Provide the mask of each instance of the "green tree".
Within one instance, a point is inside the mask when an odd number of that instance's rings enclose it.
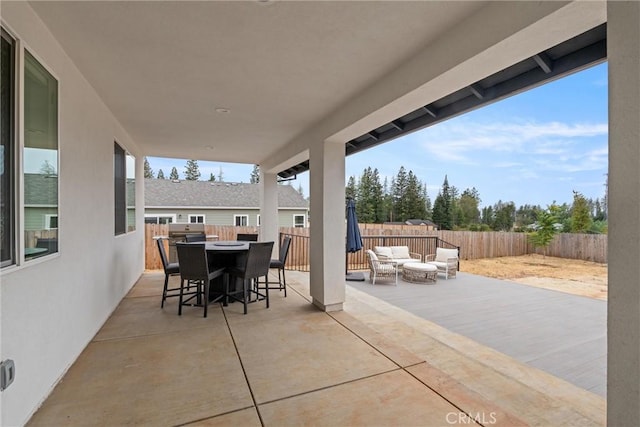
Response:
[[[350,176],[348,180],[348,183],[345,189],[345,194],[346,198],[350,198],[355,200],[357,193],[357,189],[356,180],[354,176]]]
[[[586,198],[580,193],[576,191],[573,191],[573,203],[571,211],[571,233],[586,233],[590,231],[593,223],[588,202]]]
[[[417,176],[410,170],[407,179],[406,191],[403,199],[405,204],[407,219],[426,219],[426,203],[424,196],[422,183],[418,180]]]
[[[407,174],[404,166],[401,166],[393,182],[392,187],[393,213],[394,221],[405,221],[408,217],[407,206],[404,198],[407,187]]]
[[[449,230],[453,229],[453,219],[454,217],[453,206],[451,198],[451,189],[448,182],[448,178],[445,174],[445,178],[442,187],[437,196],[434,202],[432,217],[433,222],[437,225],[440,230]]]
[[[250,183],[252,184],[256,184],[260,182],[260,170],[258,165],[254,165],[250,177]]]
[[[150,165],[146,157],[144,159],[144,178],[154,178],[154,172],[150,166]]]
[[[159,168],[157,175],[157,179],[165,179],[164,173],[161,168],[160,170]]]
[[[467,227],[473,224],[478,224],[480,221],[480,216],[479,205],[481,201],[478,190],[474,187],[473,188],[464,190],[457,203],[460,216],[458,226]]]
[[[515,220],[515,212],[516,210],[514,202],[503,202],[500,200],[494,205],[493,212],[493,221],[492,228],[496,231],[510,231],[513,227]]]
[[[557,229],[559,208],[553,203],[547,210],[541,210],[538,214],[538,220],[536,224],[536,231],[529,234],[529,241],[537,248],[543,248],[543,256],[546,256],[546,252],[549,245],[557,233]]]
[[[188,160],[185,167],[185,171],[184,175],[186,180],[196,181],[200,178],[201,174],[196,160]]]
[[[374,223],[378,221],[378,209],[381,202],[381,186],[379,182],[379,177],[377,169],[374,170],[369,167],[364,170],[357,186],[356,197],[356,210],[359,222],[366,223]]]
[[[210,176],[208,181],[211,182],[215,182],[216,180],[216,178],[213,173],[210,173]]]
[[[169,179],[170,178],[172,180],[178,180],[179,178],[179,176],[176,167],[172,167],[172,168]]]

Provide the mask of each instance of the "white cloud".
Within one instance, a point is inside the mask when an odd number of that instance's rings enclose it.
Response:
[[[427,130],[420,135],[421,144],[428,154],[443,161],[459,161],[465,164],[472,164],[478,162],[477,153],[488,155],[492,153],[531,156],[555,156],[570,155],[581,152],[579,143],[587,138],[600,137],[607,135],[608,127],[607,123],[571,123],[553,122],[539,123],[535,122],[489,123],[476,122],[462,118],[453,123],[443,123]],[[510,160],[500,160],[508,163]]]

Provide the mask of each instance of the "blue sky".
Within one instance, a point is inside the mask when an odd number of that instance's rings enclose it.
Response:
[[[346,158],[346,175],[359,177],[366,167],[378,168],[382,180],[386,176],[390,182],[401,166],[413,171],[427,187],[430,198],[434,202],[446,174],[450,185],[456,186],[460,192],[472,187],[477,189],[482,200],[481,206],[492,205],[499,201],[513,201],[517,207],[526,204],[546,206],[554,202],[572,204],[574,189],[588,198],[601,198],[604,194],[608,169],[607,64],[605,63],[504,100]],[[248,182],[253,165],[246,165],[198,161],[202,179],[208,179],[211,172],[217,176],[221,168],[225,181]],[[161,168],[167,177],[173,165],[182,176],[187,160],[177,159],[147,158],[155,173]],[[295,188],[302,187],[305,197],[309,194],[308,186],[309,174],[304,173],[291,183]]]

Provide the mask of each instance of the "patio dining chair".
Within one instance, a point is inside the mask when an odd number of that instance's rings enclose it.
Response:
[[[180,295],[176,292],[181,288],[169,288],[168,283],[170,276],[176,276],[180,274],[179,262],[170,263],[166,254],[164,242],[167,239],[159,238],[157,240],[157,244],[165,276],[161,305],[163,309],[165,301],[168,297],[176,297]]]
[[[268,290],[284,290],[284,296],[287,297],[285,270],[285,266],[291,242],[292,238],[288,235],[283,238],[280,246],[279,255],[279,259],[270,259],[270,269],[278,269],[278,282],[265,282],[267,283],[258,282],[257,285],[259,290],[265,289]],[[270,284],[277,284],[279,285],[275,287],[269,287]],[[260,287],[259,284],[264,284],[266,287]]]
[[[242,241],[257,242],[258,240],[258,234],[254,234],[238,233],[236,239],[238,241]]]
[[[207,317],[208,306],[209,302],[216,302],[222,300],[225,296],[224,292],[211,301],[209,301],[209,294],[210,284],[212,280],[225,274],[225,268],[220,268],[210,271],[205,245],[203,244],[196,244],[176,243],[178,257],[178,261],[180,265],[180,285],[178,314],[182,315],[182,306],[187,305],[204,306],[204,317]]]
[[[186,234],[185,237],[185,242],[189,243],[192,242],[205,242],[206,240],[206,235],[203,233],[200,233],[196,234]]]
[[[239,279],[243,282],[242,288],[233,292],[229,292],[227,280],[225,292],[226,296],[225,301],[229,297],[239,302],[243,303],[244,314],[247,314],[247,305],[251,300],[251,295],[256,294],[256,300],[266,299],[266,308],[269,308],[269,294],[267,289],[264,293],[260,292],[257,285],[259,278],[263,277],[267,282],[274,241],[269,242],[253,242],[249,243],[249,249],[244,261],[243,265],[228,270],[229,278],[234,280]]]

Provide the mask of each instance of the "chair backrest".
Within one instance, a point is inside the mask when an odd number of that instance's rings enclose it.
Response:
[[[161,261],[165,270],[168,267],[169,263],[164,246],[164,240],[166,239],[160,238],[157,239],[157,244],[160,255]]]
[[[262,242],[250,243],[243,275],[245,279],[262,277],[267,275],[270,268],[271,256],[274,244],[272,240],[271,242]]]
[[[205,242],[206,240],[206,235],[203,233],[200,233],[196,234],[186,234],[185,237],[185,242]]]
[[[58,239],[56,238],[37,238],[36,247],[41,248],[47,249],[48,251],[49,252],[54,253],[58,252]]]
[[[366,250],[366,255],[368,256],[368,260],[370,268],[373,270],[374,268],[374,261],[376,261],[379,259],[378,258],[374,251],[370,250]]]
[[[238,233],[236,239],[239,241],[244,241],[257,242],[258,240],[258,234],[250,234]]]
[[[279,261],[283,263],[283,265],[285,264],[288,254],[292,238],[288,235],[283,238],[281,246],[280,245]]]
[[[204,244],[188,244],[178,242],[176,245],[178,260],[180,267],[181,280],[194,280],[207,279],[209,274],[206,250]]]
[[[447,262],[448,257],[449,258],[458,258],[458,250],[456,249],[450,249],[442,248],[438,247],[437,249],[436,247],[436,254],[435,261],[443,262]]]

